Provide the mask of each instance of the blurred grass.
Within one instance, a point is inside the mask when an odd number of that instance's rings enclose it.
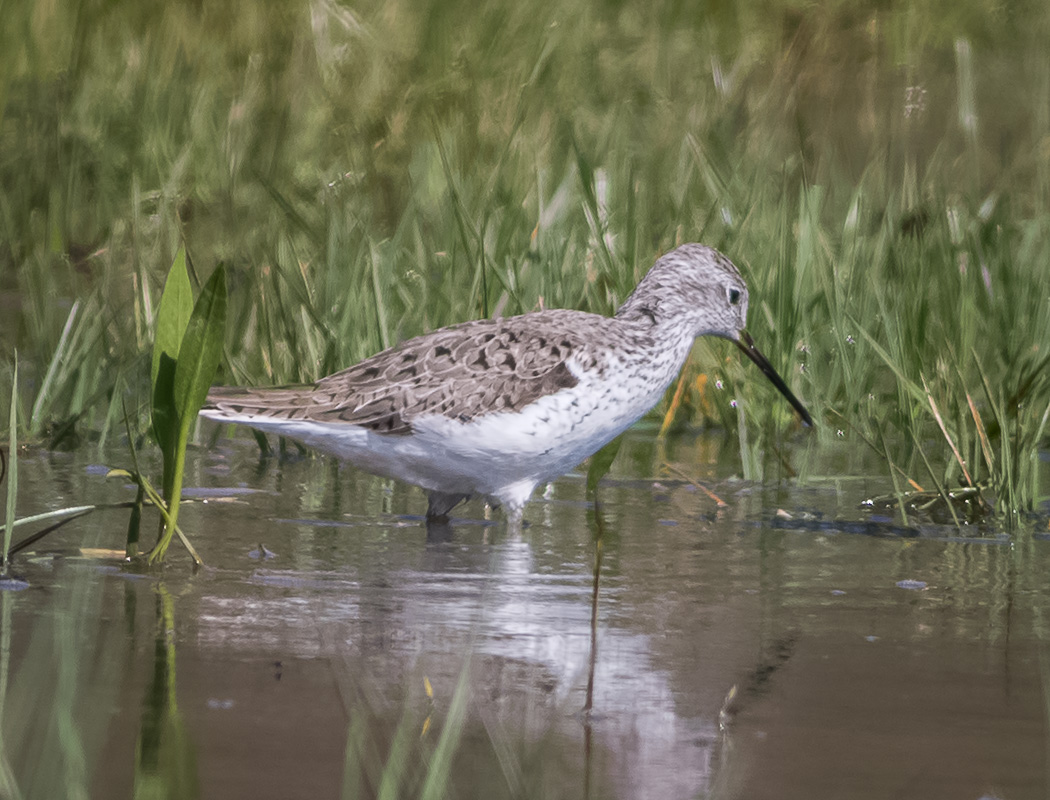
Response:
[[[146,362],[163,275],[180,241],[185,241],[198,286],[221,259],[230,264],[228,383],[309,381],[420,332],[463,319],[557,305],[610,313],[661,251],[697,239],[721,248],[739,263],[752,287],[751,333],[822,424],[818,443],[840,434],[887,445],[885,458],[915,479],[944,486],[958,484],[957,446],[975,480],[990,480],[1002,513],[1024,512],[1048,493],[1037,459],[1050,405],[1050,53],[1050,7],[1032,1],[1001,8],[978,2],[777,4],[532,2],[524,4],[429,2],[177,4],[147,9],[127,2],[54,1],[9,8],[0,62],[0,352],[22,354],[24,414],[33,436],[53,447],[104,441],[121,407],[113,387],[127,385],[145,431]],[[740,431],[745,475],[757,479],[778,463],[775,446],[791,410],[720,342],[702,342],[683,383],[677,417]],[[11,367],[0,366],[0,399],[10,396]]]

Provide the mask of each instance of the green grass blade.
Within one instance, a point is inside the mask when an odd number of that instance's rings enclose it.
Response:
[[[921,404],[925,404],[926,398],[922,388],[905,374],[898,363],[890,355],[859,322],[849,315],[846,316],[872,348],[893,372],[901,386],[905,388],[912,397]]]
[[[63,517],[72,515],[76,515],[96,510],[100,507],[94,503],[89,505],[75,506],[58,509],[18,519],[11,520],[4,528],[5,538],[6,540],[8,531],[25,525]]]
[[[404,790],[405,776],[409,762],[412,739],[416,737],[416,726],[409,722],[408,709],[396,729],[380,782],[377,800],[397,800],[404,796]]]
[[[32,546],[37,542],[74,521],[86,516],[99,508],[98,506],[90,506],[75,514],[70,515],[26,537],[13,545],[10,551],[11,556]],[[127,508],[130,504],[120,503],[113,506],[119,508]],[[17,520],[15,525],[20,524]]]
[[[429,766],[425,783],[420,794],[421,800],[437,800],[448,796],[448,782],[454,757],[462,735],[470,693],[469,664],[465,664],[462,670],[434,753]]]
[[[383,350],[390,348],[390,338],[386,307],[378,270],[379,253],[376,247],[372,246],[370,255],[371,279],[377,316],[377,323]]]
[[[6,719],[5,711],[8,681],[10,675],[12,615],[13,592],[0,592],[0,720]],[[14,774],[8,755],[8,749],[2,728],[0,728],[0,796],[12,800],[21,800],[23,795]]]
[[[61,335],[36,398],[31,412],[29,429],[32,436],[38,435],[43,425],[43,412],[46,407],[51,394],[58,369],[65,359],[74,325],[80,306],[79,300],[73,304],[68,316]]]
[[[4,530],[2,557],[2,573],[6,574],[8,566],[11,535],[15,520],[18,476],[17,429],[17,417],[18,356],[16,351],[14,355],[14,362],[9,422],[9,462],[7,466],[7,477],[6,519]]]

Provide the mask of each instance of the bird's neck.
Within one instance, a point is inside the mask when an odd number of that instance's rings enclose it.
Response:
[[[617,321],[629,335],[640,340],[652,340],[654,347],[662,350],[671,349],[683,351],[683,360],[696,336],[689,323],[681,314],[669,313],[668,308],[652,295],[636,290],[620,307],[614,316]]]
[[[623,303],[615,314],[616,319],[626,323],[645,325],[658,325],[661,315],[656,299],[643,291],[638,291],[644,287],[640,284]]]
[[[623,351],[630,354],[626,360],[633,362],[638,373],[648,375],[647,379],[658,397],[676,378],[687,359],[695,341],[694,332],[679,318],[663,316],[651,307],[643,303],[631,306],[628,300],[617,313],[615,319],[627,346]]]

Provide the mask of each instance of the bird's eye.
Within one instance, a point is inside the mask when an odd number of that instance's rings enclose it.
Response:
[[[727,298],[729,303],[734,306],[738,304],[740,300],[741,296],[741,292],[734,288],[727,288]]]

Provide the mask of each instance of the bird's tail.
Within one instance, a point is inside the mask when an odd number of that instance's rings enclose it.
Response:
[[[267,388],[243,387],[213,387],[200,413],[204,417],[219,421],[250,424],[254,421],[269,420],[290,420],[303,419],[310,402],[311,386],[282,386]]]

